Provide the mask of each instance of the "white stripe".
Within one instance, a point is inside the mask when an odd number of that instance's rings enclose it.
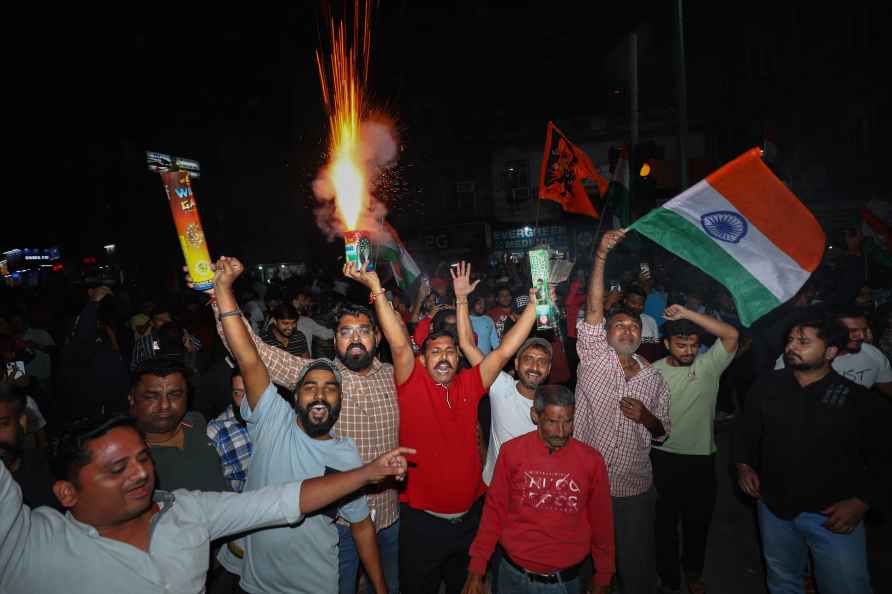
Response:
[[[706,236],[739,262],[762,284],[782,302],[788,301],[799,290],[809,277],[810,273],[801,268],[797,262],[772,242],[754,225],[748,219],[748,232],[737,244],[719,240],[706,233],[701,223],[701,215],[718,211],[732,211],[745,218],[727,199],[704,179],[662,206],[681,216],[696,226]]]

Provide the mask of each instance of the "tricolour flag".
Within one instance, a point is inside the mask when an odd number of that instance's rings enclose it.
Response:
[[[609,184],[605,200],[606,208],[611,208],[614,228],[627,227],[630,221],[630,202],[629,195],[630,185],[629,164],[628,147],[623,146],[620,150]]]
[[[818,266],[824,252],[825,234],[813,215],[780,180],[775,177],[761,159],[759,149],[751,149],[673,199],[639,219],[631,227],[707,273],[727,288],[734,298],[741,321],[746,326],[794,296]]]
[[[395,229],[385,220],[383,226],[384,233],[380,234],[379,241],[379,257],[389,262],[395,279],[400,287],[404,289],[411,285],[420,274],[420,269],[406,249]]]
[[[583,179],[590,179],[598,185],[598,193],[602,197],[607,190],[608,182],[600,174],[588,156],[581,150],[570,142],[567,138],[553,123],[549,121],[544,153],[540,175],[539,198],[558,202],[564,211],[598,218],[599,214],[593,206],[586,190],[582,183]]]
[[[863,222],[863,234],[867,241],[864,244],[864,249],[874,260],[887,267],[892,267],[892,204],[878,200],[871,200],[860,211],[860,215]]]

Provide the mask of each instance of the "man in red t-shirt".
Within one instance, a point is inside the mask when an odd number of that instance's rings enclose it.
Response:
[[[486,504],[478,533],[470,549],[471,562],[464,592],[468,594],[484,594],[483,580],[487,563],[498,544],[502,548],[501,559],[493,569],[497,577],[499,592],[549,594],[579,593],[582,589],[579,578],[580,566],[590,553],[593,557],[595,570],[591,585],[592,594],[607,594],[615,569],[615,558],[612,509],[606,465],[599,451],[572,438],[575,395],[565,386],[547,385],[536,388],[531,417],[538,429],[509,441],[502,446],[486,499]]]
[[[402,325],[390,323],[381,315],[381,327],[391,349],[400,413],[400,443],[414,448],[418,453],[410,459],[410,467],[400,505],[400,589],[403,594],[435,594],[442,580],[446,582],[446,594],[459,594],[467,577],[468,549],[478,528],[485,488],[477,445],[478,404],[505,365],[522,345],[535,324],[535,307],[533,298],[499,347],[488,354],[479,365],[459,372],[460,354],[455,333],[450,329],[430,333],[421,346],[421,353],[416,361],[407,333]],[[369,288],[375,300],[384,292],[375,272],[357,271],[349,265],[345,270],[348,276]],[[453,273],[456,291],[467,296],[480,281],[471,284],[463,269]]]
[[[512,307],[512,294],[510,288],[504,285],[498,289],[496,297],[496,305],[486,313],[493,319],[499,338],[503,337],[506,321],[513,315]],[[532,293],[530,299],[533,300]]]

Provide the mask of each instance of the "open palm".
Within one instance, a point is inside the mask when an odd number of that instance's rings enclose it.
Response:
[[[453,287],[456,298],[461,298],[466,297],[471,294],[481,281],[479,280],[471,282],[470,278],[471,272],[471,264],[463,261],[458,263],[457,267],[450,269],[450,273],[453,279]]]

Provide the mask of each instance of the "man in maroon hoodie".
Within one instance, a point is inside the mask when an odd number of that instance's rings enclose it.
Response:
[[[595,571],[591,585],[592,594],[606,594],[615,571],[615,559],[612,510],[606,466],[602,457],[596,450],[572,438],[575,395],[564,386],[548,385],[537,388],[530,416],[538,429],[509,441],[502,446],[477,535],[470,549],[471,563],[463,594],[483,594],[483,580],[487,564],[497,545],[501,547],[501,559],[493,569],[497,577],[498,592],[575,594],[581,591],[579,567],[589,554],[593,556]]]

